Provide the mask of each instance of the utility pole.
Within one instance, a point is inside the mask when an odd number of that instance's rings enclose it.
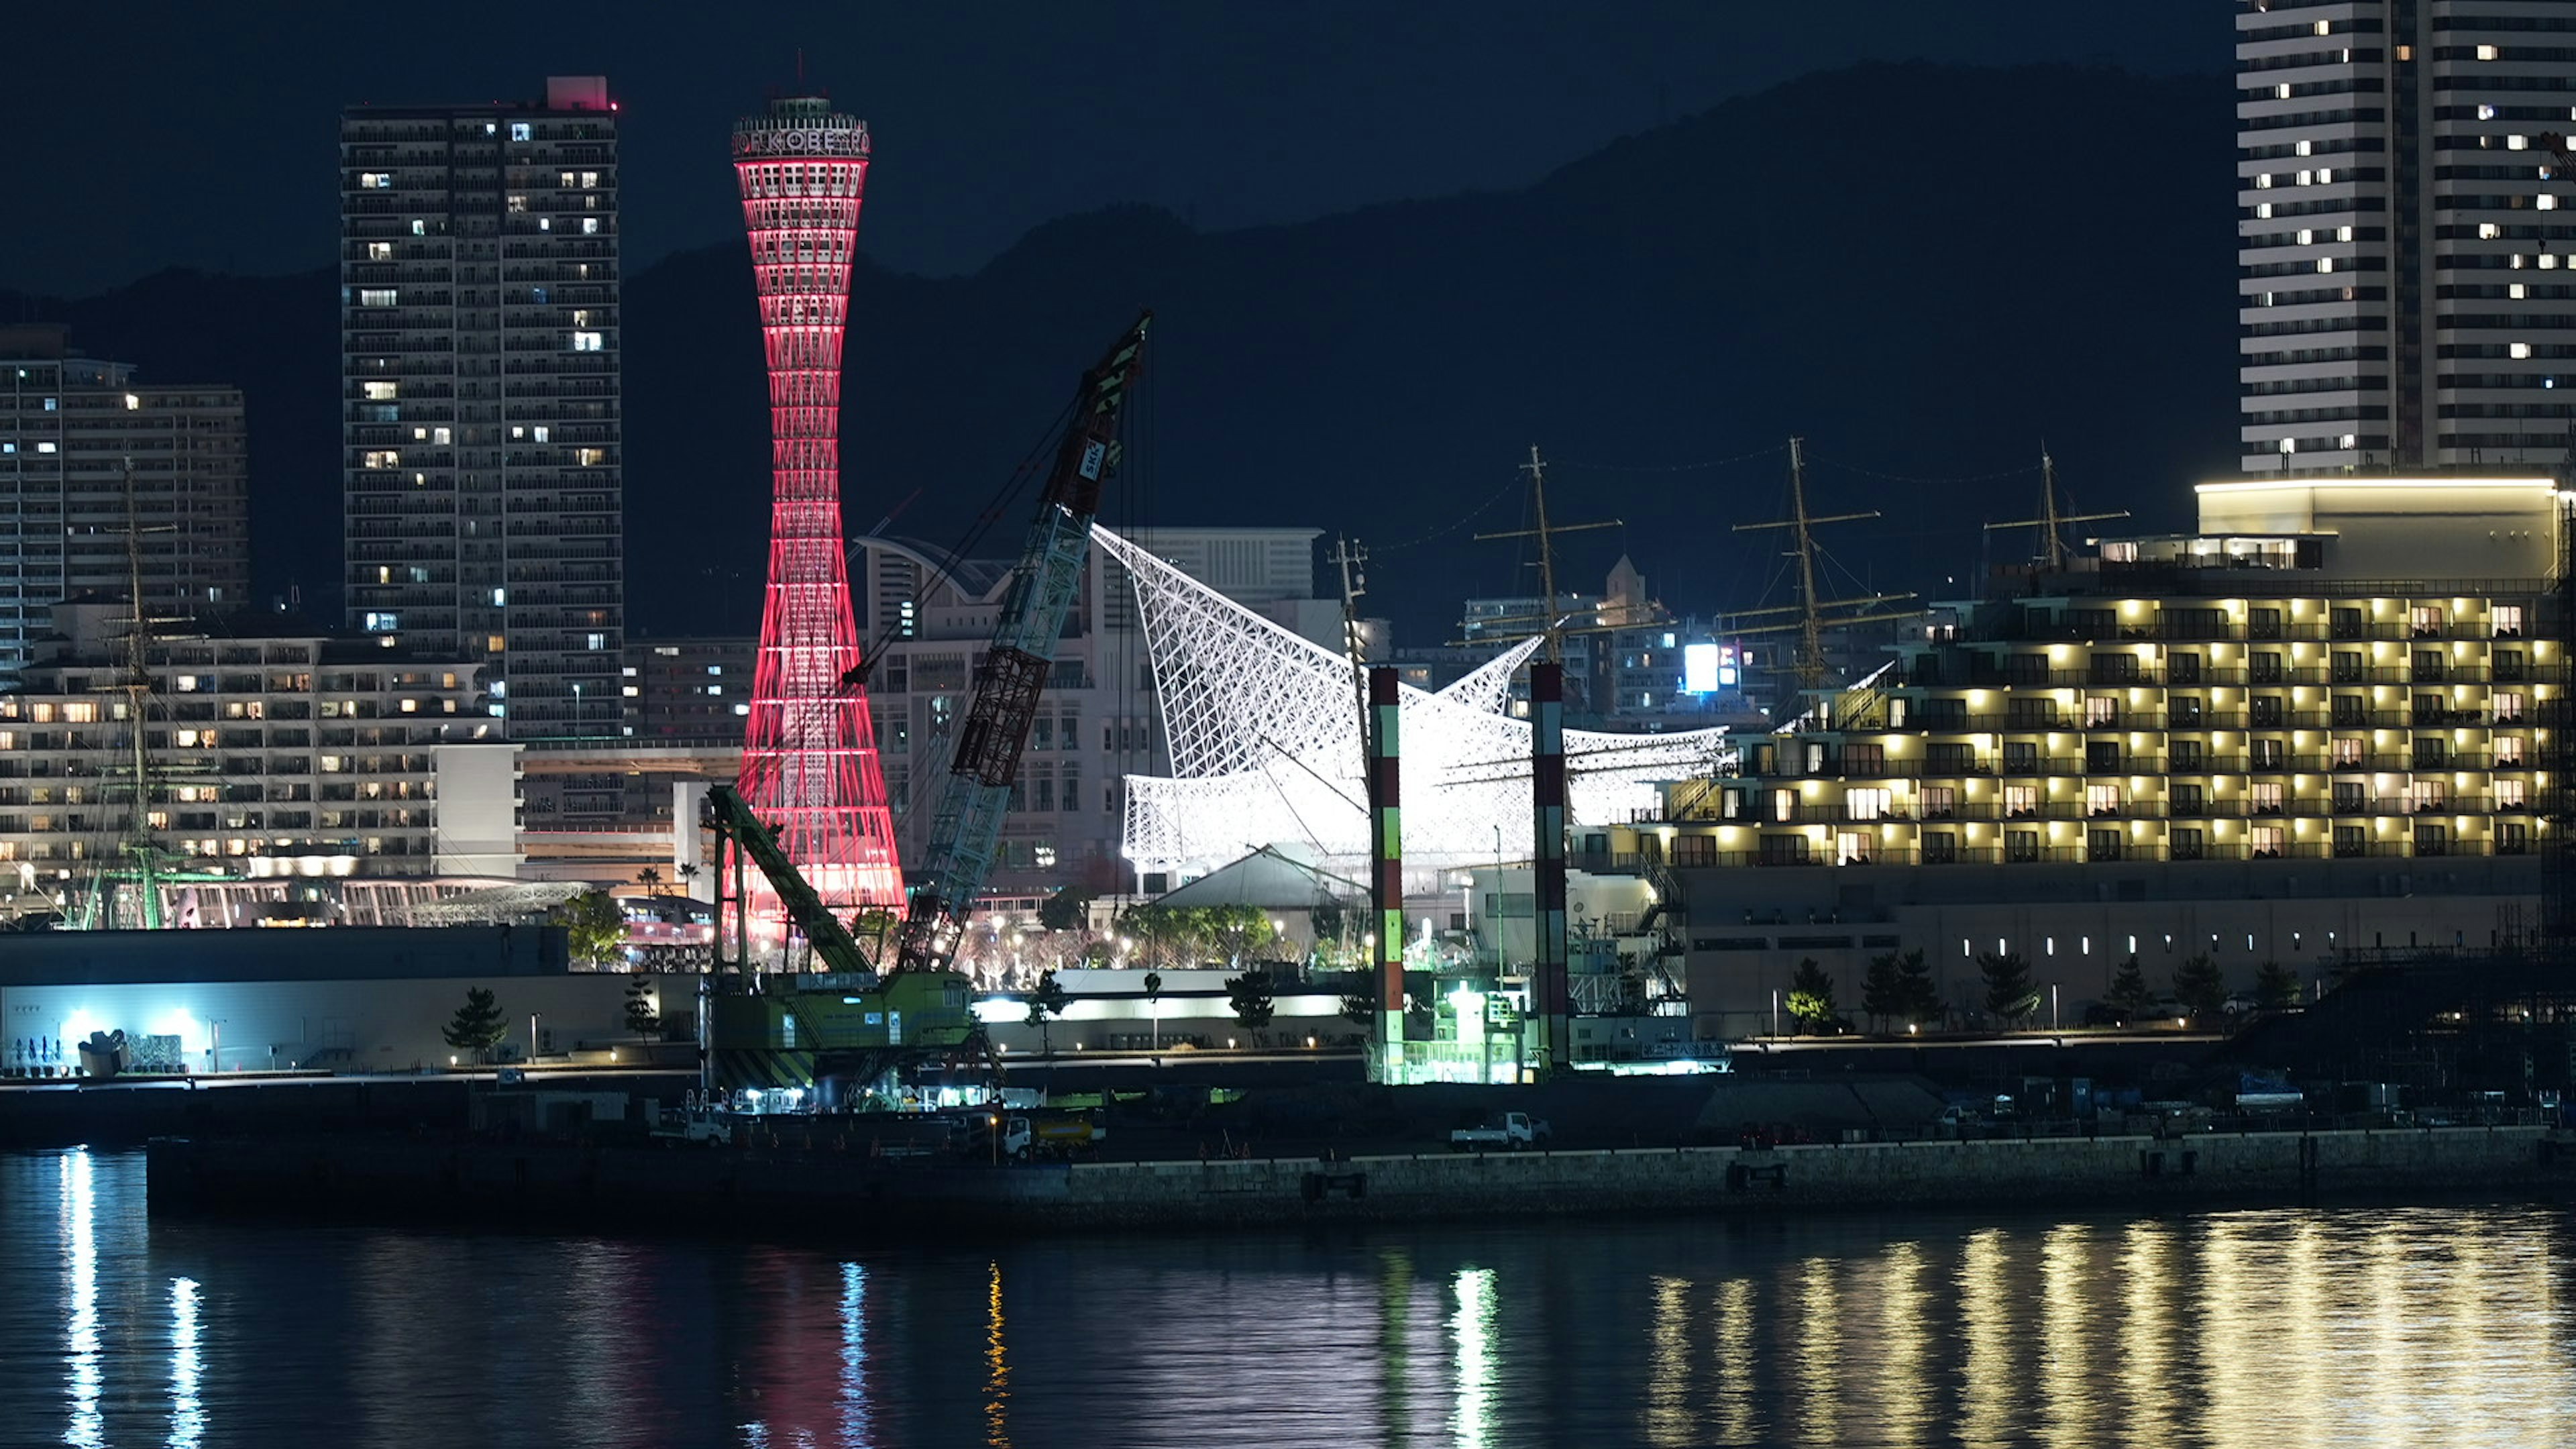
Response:
[[[2042,440],[2043,491],[2040,515],[2031,519],[1985,524],[1986,532],[2035,526],[2043,531],[2043,541],[2040,556],[2049,572],[2062,571],[2065,561],[2065,549],[2060,530],[2064,524],[2120,519],[2131,516],[2127,510],[2069,516],[2060,512],[2052,458]]]
[[[1826,620],[1822,610],[1842,604],[1872,604],[1906,598],[1910,595],[1876,595],[1858,599],[1826,601],[1818,597],[1813,529],[1824,524],[1875,519],[1882,515],[1876,510],[1821,516],[1809,514],[1803,481],[1803,437],[1790,438],[1792,513],[1788,519],[1734,525],[1734,531],[1743,532],[1785,528],[1792,530],[1792,546],[1787,552],[1798,564],[1797,632],[1800,637],[1794,667],[1802,692],[1822,688],[1826,672],[1821,638],[1825,628],[1908,616],[1899,612]],[[1771,628],[1735,631],[1740,634],[1771,632]]]
[[[1369,724],[1369,712],[1366,653],[1359,618],[1356,612],[1356,599],[1366,593],[1363,567],[1368,555],[1353,539],[1337,538],[1332,561],[1339,567],[1346,654],[1351,665],[1355,691],[1355,699],[1364,745]]]
[[[1553,539],[1556,534],[1624,526],[1623,520],[1615,519],[1551,526],[1547,513],[1545,491],[1545,463],[1536,444],[1529,448],[1529,461],[1520,468],[1531,480],[1535,529],[1473,534],[1472,541],[1492,541],[1534,537],[1538,542],[1538,562],[1544,599],[1539,613],[1531,620],[1540,624],[1547,662],[1562,664],[1564,631],[1560,614],[1561,600],[1555,581]],[[1525,622],[1517,619],[1486,621],[1497,625]]]

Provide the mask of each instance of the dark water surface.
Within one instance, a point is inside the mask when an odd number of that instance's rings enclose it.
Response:
[[[840,1252],[727,1244],[148,1222],[139,1154],[0,1155],[0,1445],[671,1446],[1792,1444],[2533,1445],[2576,1443],[2576,1239],[2566,1212],[2534,1206],[2278,1209],[2188,1215],[1849,1216],[1757,1225],[1671,1222],[1050,1243],[974,1252],[886,1243]]]

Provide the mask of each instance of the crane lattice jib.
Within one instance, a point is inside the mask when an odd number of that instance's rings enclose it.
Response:
[[[1067,618],[1079,599],[1101,489],[1119,463],[1118,427],[1122,406],[1139,368],[1150,311],[1083,377],[1075,413],[1060,445],[989,648],[976,672],[974,697],[959,729],[934,820],[927,879],[913,898],[899,944],[898,971],[934,968],[951,956],[994,862],[1019,765]]]
[[[708,789],[707,810],[717,831],[751,859],[769,881],[791,924],[803,933],[815,952],[833,972],[867,973],[874,969],[853,937],[799,873],[768,826],[757,818],[734,786],[716,783]]]

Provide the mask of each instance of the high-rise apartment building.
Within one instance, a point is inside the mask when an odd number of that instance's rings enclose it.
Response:
[[[2241,452],[2248,473],[2298,473],[2553,464],[2568,456],[2576,364],[2576,182],[2562,165],[2551,179],[2545,135],[2576,132],[2576,0],[2241,0],[2237,16]]]
[[[193,615],[238,608],[248,594],[247,446],[242,393],[231,385],[147,383],[130,364],[81,357],[69,349],[64,329],[50,326],[0,327],[0,670],[18,668],[47,627],[50,605],[79,593],[127,594],[131,567],[139,562],[146,605],[161,614]]]
[[[480,705],[518,737],[616,735],[622,726],[622,436],[616,112],[600,77],[552,77],[543,102],[424,108],[352,107],[341,124],[343,415],[346,550],[345,605],[349,625],[440,658],[478,659],[489,695]]]

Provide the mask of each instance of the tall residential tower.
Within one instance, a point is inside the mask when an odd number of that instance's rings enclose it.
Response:
[[[828,905],[902,907],[904,894],[870,709],[859,671],[863,659],[853,620],[841,518],[837,451],[841,356],[848,311],[848,284],[870,147],[866,125],[815,96],[775,99],[764,114],[742,120],[731,143],[750,244],[768,368],[773,426],[773,501],[769,571],[741,778],[744,796]]]
[[[600,77],[551,77],[544,102],[424,108],[353,107],[342,116],[341,137],[345,606],[349,624],[436,657],[480,660],[486,710],[520,737],[616,735],[621,726],[620,670],[624,613],[617,139],[615,108]]]
[[[60,326],[0,326],[0,670],[18,667],[49,628],[49,606],[84,592],[125,596],[137,562],[147,607],[164,614],[201,615],[241,608],[248,595],[247,451],[243,394],[228,384],[162,384],[142,379],[132,364],[86,358],[71,349]]]
[[[2411,470],[2555,464],[2567,456],[2576,378],[2576,180],[2544,178],[2545,134],[2576,131],[2576,0],[2240,0],[2236,17],[2242,466],[2252,474]]]

